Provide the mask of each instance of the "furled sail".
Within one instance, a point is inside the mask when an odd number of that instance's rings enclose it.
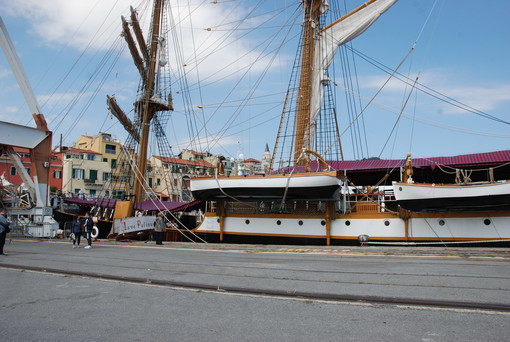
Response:
[[[394,4],[398,0],[372,0],[359,7],[355,10],[345,15],[318,32],[318,38],[315,43],[313,66],[310,116],[311,132],[315,132],[315,123],[320,111],[324,91],[323,88],[325,82],[328,82],[326,72],[332,61],[338,48],[339,47],[357,37],[370,27],[382,14]]]

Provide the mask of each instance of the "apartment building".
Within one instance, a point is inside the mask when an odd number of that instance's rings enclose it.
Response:
[[[152,156],[149,161],[147,180],[149,186],[153,190],[155,197],[159,197],[171,201],[178,202],[191,200],[190,183],[190,178],[200,176],[210,175],[214,169],[214,165],[202,159],[196,160],[189,160],[178,158],[173,158],[158,156]]]
[[[10,158],[4,150],[0,154],[0,177],[2,180],[14,185],[19,186],[23,183],[23,181],[18,171]],[[62,161],[57,154],[52,154],[51,161],[49,166],[50,170],[50,174],[48,182],[51,194],[55,194],[62,190],[62,176],[63,170]],[[32,165],[30,158],[30,151],[27,149],[15,147],[13,149],[18,155],[23,165],[29,176],[33,174]]]
[[[94,151],[75,148],[63,147],[59,154],[63,164],[62,187],[62,193],[67,196],[72,197],[93,198],[100,196],[104,183],[110,180],[111,176],[111,168],[109,164],[102,160],[100,153]]]

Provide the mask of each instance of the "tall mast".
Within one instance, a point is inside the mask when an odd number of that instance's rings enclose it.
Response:
[[[155,0],[153,13],[152,32],[150,46],[147,77],[145,81],[145,90],[143,98],[137,104],[139,112],[141,126],[140,141],[136,173],[137,175],[134,180],[134,202],[143,201],[143,183],[145,178],[145,174],[147,159],[148,140],[150,131],[150,124],[153,117],[157,110],[157,104],[152,100],[154,89],[154,85],[156,69],[156,64],[158,49],[158,44],[160,29],[161,14],[164,0]]]
[[[303,47],[301,61],[301,73],[299,85],[299,91],[297,107],[296,127],[295,128],[296,137],[294,149],[294,162],[298,161],[297,165],[302,165],[306,163],[305,159],[298,160],[303,150],[311,148],[310,120],[312,87],[312,78],[314,51],[315,46],[314,42],[318,28],[318,19],[321,13],[322,0],[303,0],[304,17],[303,28]]]
[[[295,141],[292,152],[295,165],[302,165],[307,163],[307,159],[299,158],[304,150],[312,150],[316,148],[314,141],[318,136],[316,131],[318,118],[321,113],[321,106],[324,96],[324,88],[329,82],[327,71],[339,47],[355,38],[364,32],[388,9],[398,0],[370,0],[324,28],[319,28],[319,17],[328,10],[328,0],[302,0],[304,14],[301,61],[301,69],[296,106],[294,130]]]
[[[114,96],[108,96],[107,101],[110,111],[122,124],[126,130],[135,141],[139,143],[138,153],[133,187],[132,200],[136,202],[144,201],[144,186],[147,164],[148,143],[151,123],[157,112],[173,110],[171,102],[171,95],[168,99],[168,103],[163,103],[163,100],[154,92],[157,91],[156,82],[157,69],[162,65],[158,58],[158,54],[162,44],[159,43],[164,39],[160,36],[163,19],[162,13],[165,1],[163,0],[155,0],[152,15],[151,33],[149,38],[150,40],[148,44],[144,40],[135,9],[131,8],[131,19],[130,23],[134,34],[134,38],[126,20],[122,17],[123,35],[127,43],[134,62],[140,74],[142,81],[142,97],[134,103],[135,111],[138,116],[137,121],[139,124],[139,133],[137,130],[138,125],[130,121],[129,119],[116,102]]]

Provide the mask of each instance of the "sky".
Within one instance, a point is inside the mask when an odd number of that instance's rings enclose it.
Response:
[[[510,30],[510,2],[502,0],[479,1],[475,0],[400,0],[361,36],[352,41],[354,55],[371,57],[372,63],[357,56],[354,63],[360,88],[346,90],[356,93],[363,106],[370,104],[356,123],[365,125],[360,129],[367,135],[357,143],[348,128],[354,126],[345,114],[344,75],[335,75],[339,121],[345,160],[375,157],[401,160],[409,151],[416,157],[432,157],[496,151],[510,148]],[[273,147],[297,43],[296,35],[301,21],[297,10],[300,1],[248,0],[172,0],[172,12],[178,29],[171,32],[179,45],[168,44],[171,63],[179,64],[187,73],[191,104],[181,101],[182,91],[177,83],[173,87],[175,111],[170,117],[166,132],[174,153],[189,147],[236,158],[239,154],[260,160],[266,145]],[[8,30],[43,113],[54,135],[54,144],[72,145],[80,134],[94,135],[106,131],[123,142],[125,134],[116,120],[107,114],[106,95],[115,95],[122,108],[128,113],[136,95],[138,75],[120,36],[120,15],[128,16],[130,4],[144,14],[145,0],[0,0],[0,14]],[[0,53],[0,120],[34,126],[31,114],[4,56]],[[340,5],[351,11],[363,1],[345,0]],[[389,76],[398,66],[398,73],[410,79],[406,84]],[[191,121],[184,110],[192,107],[194,117]],[[146,33],[148,15],[143,15],[141,20]],[[390,69],[383,73],[375,64]],[[417,76],[419,86],[411,87]],[[194,128],[187,126],[185,122],[193,122]]]

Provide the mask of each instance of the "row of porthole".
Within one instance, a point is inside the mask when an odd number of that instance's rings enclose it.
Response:
[[[301,220],[299,220],[298,223],[298,225],[302,226],[305,223]],[[276,223],[277,225],[281,225],[282,224],[281,220],[277,220]],[[324,220],[322,220],[321,223],[322,226],[324,226],[326,225],[326,221]],[[246,219],[245,222],[246,225],[250,224],[250,220],[248,219]],[[218,218],[217,220],[218,224],[220,221]]]
[[[440,226],[444,226],[446,222],[442,219],[441,218],[438,222]],[[489,225],[491,224],[491,220],[490,219],[486,219],[483,221],[485,225]],[[389,226],[391,221],[385,220],[384,223],[385,226]],[[322,227],[326,225],[326,221],[322,219],[321,223]],[[350,226],[351,222],[348,220],[346,220],[345,223],[346,226]],[[298,221],[298,225],[302,226],[304,221],[300,220]],[[244,221],[247,225],[250,224],[250,220],[248,219]],[[277,225],[281,225],[281,220],[277,220],[276,223]],[[218,224],[220,220],[218,218],[217,220]]]
[[[298,223],[298,225],[302,226],[305,223],[301,220],[299,220]],[[326,225],[326,221],[324,220],[322,220],[321,223],[322,226],[325,226]],[[281,220],[277,220],[276,223],[277,225],[281,225],[282,224]],[[247,224],[250,224],[250,220],[246,219],[248,220],[245,220],[246,225]]]
[[[488,226],[489,225],[492,223],[490,219],[484,219],[483,223]],[[438,222],[438,223],[440,226],[444,226],[446,224],[445,220],[441,219]]]
[[[385,226],[389,226],[390,225],[390,221],[386,220],[385,219],[384,224]],[[352,223],[348,220],[346,220],[345,223],[346,226],[350,226],[351,224]]]

